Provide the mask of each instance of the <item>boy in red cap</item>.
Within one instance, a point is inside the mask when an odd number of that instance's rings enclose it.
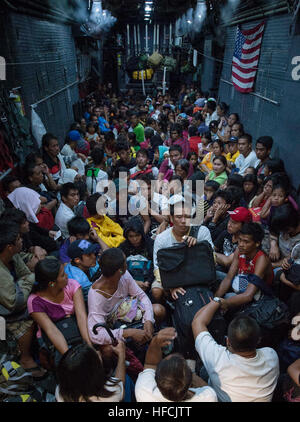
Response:
[[[247,208],[243,207],[239,207],[232,211],[227,211],[230,216],[227,226],[227,229],[222,232],[217,238],[214,243],[215,247],[215,251],[216,261],[219,267],[217,269],[221,271],[227,271],[232,262],[234,253],[238,245],[238,236],[241,229],[244,223],[251,221],[251,213]]]

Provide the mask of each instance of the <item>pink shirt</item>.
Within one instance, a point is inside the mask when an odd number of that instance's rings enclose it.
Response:
[[[112,311],[117,303],[128,296],[138,297],[144,306],[145,312],[143,318],[143,322],[150,320],[154,324],[154,318],[152,305],[150,300],[143,290],[139,287],[128,271],[127,271],[120,279],[117,290],[112,297],[106,298],[97,290],[91,287],[88,294],[88,307],[89,311],[88,318],[88,330],[91,341],[95,344],[111,344],[111,339],[106,330],[100,327],[97,330],[97,335],[94,334],[92,329],[95,324],[100,323],[105,323],[107,317]],[[116,329],[112,331],[116,339],[124,340],[123,335],[123,329]]]
[[[46,313],[51,320],[55,322],[75,313],[73,296],[76,292],[81,286],[77,281],[72,279],[68,279],[68,283],[64,290],[64,297],[62,303],[55,303],[43,297],[39,296],[39,294],[31,294],[28,299],[27,306],[29,314],[36,312],[41,312]],[[40,326],[37,333],[37,337],[41,337],[41,331]]]

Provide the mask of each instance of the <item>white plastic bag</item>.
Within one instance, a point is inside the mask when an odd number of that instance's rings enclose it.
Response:
[[[37,142],[37,143],[39,147],[40,148],[42,144],[42,139],[43,135],[47,133],[46,129],[42,121],[39,116],[34,109],[35,108],[32,108],[31,113],[31,123],[32,133]]]

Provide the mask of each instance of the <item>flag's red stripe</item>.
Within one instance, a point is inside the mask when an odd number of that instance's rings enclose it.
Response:
[[[263,32],[260,32],[255,38],[251,39],[247,39],[245,40],[245,44],[250,44],[256,41],[260,38],[262,38],[263,34]]]
[[[233,84],[238,91],[242,93],[247,93],[253,91],[253,88],[242,88],[238,85],[233,82]]]
[[[232,75],[238,80],[243,83],[250,83],[254,81],[255,77],[255,76],[248,78],[243,78],[236,73],[234,71],[234,67],[232,70]]]
[[[257,59],[258,61],[259,55],[260,54],[257,55],[250,59],[247,59],[243,58],[239,59],[240,61],[241,62],[245,64],[250,64],[256,61]]]
[[[246,73],[250,73],[258,69],[256,68],[258,67],[248,68],[247,69],[242,67],[238,65],[234,62],[233,61],[232,66],[234,66],[238,70],[243,73],[248,74]]]
[[[246,49],[242,48],[242,54],[246,55],[251,54],[260,49],[261,45],[261,42],[260,44],[252,48],[248,49]]]
[[[244,36],[248,36],[253,34],[258,31],[261,27],[263,24],[264,26],[264,22],[263,22],[259,24],[255,27],[251,29],[247,30],[241,30],[241,31]]]

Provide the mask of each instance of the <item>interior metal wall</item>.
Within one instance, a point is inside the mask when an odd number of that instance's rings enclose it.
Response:
[[[253,93],[260,95],[243,94],[235,90],[231,82],[231,68],[237,26],[227,28],[226,44],[223,67],[219,91],[219,100],[230,104],[230,112],[237,112],[240,116],[246,131],[252,135],[255,141],[261,135],[271,135],[274,139],[274,146],[272,154],[280,157],[285,161],[286,167],[296,186],[300,185],[300,174],[298,170],[298,164],[300,156],[300,81],[292,80],[292,58],[299,54],[300,37],[291,35],[290,30],[292,16],[287,14],[267,18],[262,44],[258,71]],[[261,21],[253,21],[242,25],[241,29],[250,29]]]
[[[74,40],[70,26],[51,22],[20,14],[11,13],[2,18],[1,31],[5,41],[0,48],[2,56],[6,57],[7,65],[7,87],[21,86],[21,93],[25,106],[27,118],[30,118],[31,109],[30,105],[34,104],[58,91],[63,91],[41,103],[36,107],[36,111],[39,115],[48,131],[58,136],[61,144],[63,144],[66,133],[74,118],[72,106],[79,100],[77,80],[77,60]],[[64,89],[67,85],[73,85],[68,89]]]

